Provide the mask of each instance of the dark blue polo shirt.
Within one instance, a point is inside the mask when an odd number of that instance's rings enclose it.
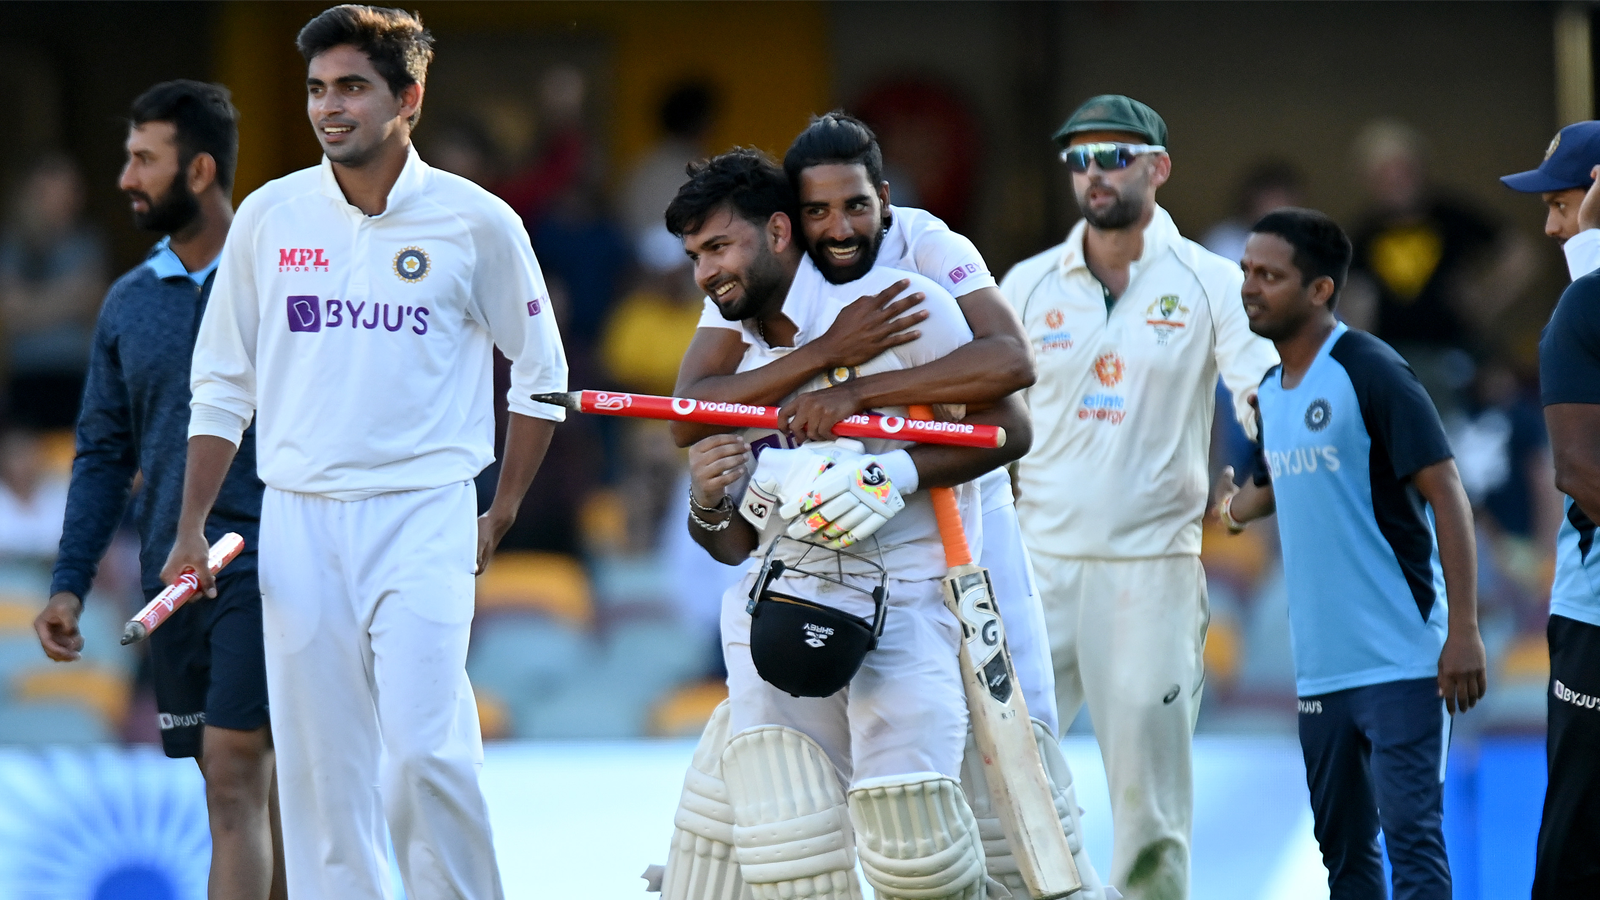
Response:
[[[62,537],[51,590],[85,596],[126,509],[136,472],[142,473],[143,485],[135,501],[134,517],[141,537],[142,587],[147,591],[161,588],[160,572],[172,545],[181,508],[190,412],[190,365],[196,335],[214,278],[216,263],[201,272],[187,273],[165,238],[154,247],[146,261],[117,280],[109,290],[97,322],[81,411],[76,430],[76,447]],[[244,536],[246,551],[230,565],[230,570],[254,570],[263,485],[256,475],[254,424],[250,425],[205,527],[210,542],[233,530]]]

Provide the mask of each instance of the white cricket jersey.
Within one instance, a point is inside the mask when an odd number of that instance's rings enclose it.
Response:
[[[563,410],[530,401],[530,394],[566,390],[566,361],[540,270],[521,222],[506,204],[464,178],[430,168],[411,150],[382,215],[368,216],[346,201],[328,161],[266,184],[243,201],[230,231],[193,355],[191,435],[217,435],[237,444],[252,415],[256,415],[259,475],[271,488],[350,501],[388,492],[433,488],[472,478],[493,460],[492,350],[496,344],[513,363],[508,408],[523,415],[560,421]]]
[[[1019,463],[1018,513],[1030,551],[1070,557],[1127,558],[1200,553],[1202,516],[1208,493],[1207,462],[1218,372],[1234,396],[1236,416],[1252,437],[1255,421],[1247,399],[1278,358],[1271,342],[1250,332],[1241,299],[1242,273],[1237,265],[1180,236],[1168,213],[1158,207],[1145,233],[1142,257],[1131,265],[1129,286],[1108,313],[1102,286],[1087,268],[1082,248],[1086,224],[1080,220],[1063,243],[1014,266],[1000,286],[1020,316],[1036,353],[1038,380],[1027,393],[1034,429],[1032,451]]]
[[[928,295],[922,307],[930,316],[918,326],[922,334],[917,340],[894,347],[860,366],[832,371],[803,386],[797,393],[820,389],[879,372],[906,369],[931,362],[973,339],[958,305],[944,289],[919,274],[877,265],[859,280],[842,285],[829,283],[807,256],[801,263],[781,310],[797,327],[794,347],[771,347],[745,322],[736,323],[744,334],[745,352],[736,371],[744,372],[766,365],[827,331],[842,308],[862,296],[874,294],[903,279],[911,278],[911,289]],[[911,580],[943,577],[947,569],[928,490],[920,489],[905,497],[906,506],[875,534],[887,570],[892,578]],[[981,548],[976,491],[968,484],[955,488],[975,557]],[[788,447],[785,436],[769,431],[751,431],[746,435],[758,453],[768,447]],[[865,438],[867,453],[882,454],[911,446],[910,442]],[[783,530],[775,515],[753,556],[762,557],[771,538]],[[886,415],[905,416],[905,407],[876,410]],[[851,549],[870,553],[871,541]],[[799,554],[784,554],[784,558],[794,562]]]
[[[951,230],[941,219],[924,210],[908,207],[890,206],[891,224],[881,241],[876,266],[895,268],[917,273],[937,283],[953,297],[958,298],[977,290],[997,285],[990,271],[974,244],[964,236]],[[985,513],[1012,503],[1009,473],[1003,467],[976,479],[982,495],[982,508]],[[713,302],[706,297],[699,327],[744,331],[742,323],[725,320]],[[863,297],[876,292],[863,292]]]

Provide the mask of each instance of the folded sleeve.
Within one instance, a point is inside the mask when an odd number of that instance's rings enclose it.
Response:
[[[533,401],[531,394],[567,391],[568,366],[543,275],[523,224],[509,208],[502,206],[482,226],[471,229],[475,253],[471,302],[476,318],[485,325],[496,345],[511,363],[511,385],[507,397],[509,410],[520,415],[561,422],[566,414],[563,408]]]
[[[204,434],[221,437],[238,446],[256,408],[256,355],[260,318],[260,298],[252,257],[260,222],[259,205],[253,202],[255,194],[241,205],[223,249],[218,269],[197,337],[191,367],[191,413],[189,437]]]

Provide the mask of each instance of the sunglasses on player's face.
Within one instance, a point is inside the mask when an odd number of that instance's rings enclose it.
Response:
[[[1068,166],[1069,170],[1075,173],[1087,172],[1091,159],[1103,170],[1122,169],[1128,167],[1139,156],[1154,153],[1165,152],[1166,147],[1159,145],[1100,142],[1074,145],[1061,150],[1060,157]]]

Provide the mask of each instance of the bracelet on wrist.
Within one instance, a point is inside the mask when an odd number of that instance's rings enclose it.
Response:
[[[724,530],[730,526],[733,520],[733,505],[731,497],[725,494],[719,503],[714,507],[707,507],[699,503],[691,490],[689,495],[690,507],[690,519],[699,527],[707,531],[716,532]],[[705,518],[702,513],[723,517],[719,521],[712,521]]]
[[[1221,520],[1229,532],[1236,535],[1243,532],[1246,528],[1248,523],[1242,523],[1233,518],[1231,511],[1231,503],[1234,497],[1230,496],[1221,501],[1219,512]]]

